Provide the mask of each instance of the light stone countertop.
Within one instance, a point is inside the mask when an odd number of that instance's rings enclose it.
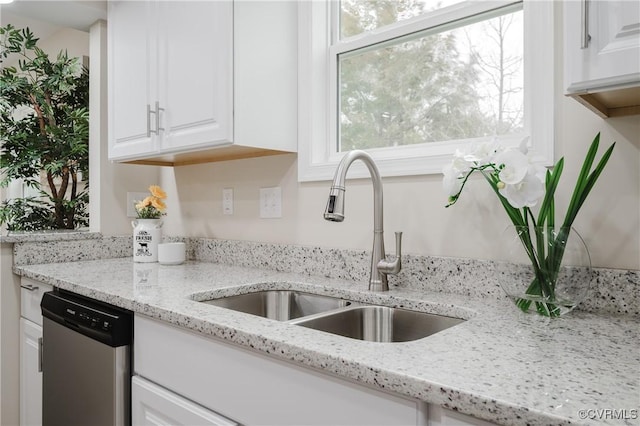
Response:
[[[594,424],[637,425],[640,399],[640,333],[637,320],[629,317],[602,316],[576,311],[562,318],[551,320],[530,314],[522,314],[506,300],[476,299],[458,295],[392,288],[388,293],[368,293],[366,283],[194,261],[177,266],[135,264],[128,258],[21,266],[13,267],[18,274],[115,305],[210,336],[252,348],[260,352],[375,387],[449,408],[471,416],[506,425]],[[466,322],[426,338],[407,343],[383,343],[363,342],[205,304],[194,301],[265,289],[286,289],[290,288],[342,297],[358,301],[406,308],[465,318]]]
[[[22,232],[10,232],[0,236],[0,243],[14,243],[37,242],[70,241],[94,239],[99,239],[103,236],[99,233],[79,230],[52,230],[50,231]]]

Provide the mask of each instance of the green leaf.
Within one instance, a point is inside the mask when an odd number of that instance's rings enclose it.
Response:
[[[0,185],[6,185],[11,179],[22,178],[30,185],[39,187],[39,176],[43,170],[49,171],[52,176],[60,176],[68,169],[78,168],[88,175],[88,72],[80,67],[77,58],[69,58],[65,51],[57,55],[54,63],[38,45],[38,39],[29,28],[17,29],[8,25],[0,28],[0,60],[13,52],[18,55],[16,63],[21,72],[15,66],[0,68],[0,167],[3,173],[0,179]],[[14,203],[14,207],[4,206],[3,217],[9,229],[26,229],[33,225],[37,229],[47,229],[38,218],[43,216],[36,212],[48,209],[52,218],[49,222],[51,228],[70,228],[87,223],[86,202],[77,196],[64,198],[62,194],[55,198],[51,195],[59,184],[54,181],[42,196],[46,203],[35,209],[32,202],[23,199]],[[27,105],[36,109],[36,114],[17,120],[12,117],[14,106]],[[82,191],[81,187],[72,191]]]
[[[590,173],[591,167],[598,149],[600,133],[598,133],[591,145],[586,157],[576,184],[572,198],[562,227],[570,227],[575,219],[577,214],[607,163],[612,153],[615,146],[615,142],[609,147],[599,162],[594,171]]]
[[[564,165],[564,158],[561,158],[555,165],[553,172],[548,170],[546,174],[545,184],[546,188],[545,196],[541,205],[537,222],[539,226],[543,226],[546,220],[553,220],[552,208],[554,200],[554,195],[562,173]]]

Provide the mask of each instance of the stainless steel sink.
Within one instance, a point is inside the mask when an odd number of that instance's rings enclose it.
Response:
[[[350,306],[352,302],[334,297],[318,295],[298,291],[278,290],[269,290],[203,301],[204,303],[281,321],[285,321],[332,310],[343,307]]]
[[[463,322],[464,320],[456,318],[381,306],[358,306],[344,309],[340,311],[298,320],[292,322],[298,325],[334,334],[356,339],[375,342],[405,342],[420,339],[431,335]]]
[[[423,338],[456,325],[465,320],[439,315],[374,305],[368,305],[339,298],[291,290],[266,290],[215,299],[200,301],[212,305],[293,324],[354,339],[376,342],[406,342]]]

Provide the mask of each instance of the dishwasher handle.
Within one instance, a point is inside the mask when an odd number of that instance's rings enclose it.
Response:
[[[44,364],[42,363],[43,357],[42,358],[43,351],[43,337],[39,337],[38,340],[38,372],[42,372],[43,370],[42,365]]]

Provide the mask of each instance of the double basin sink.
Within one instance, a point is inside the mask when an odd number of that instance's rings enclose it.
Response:
[[[421,339],[458,324],[465,320],[451,317],[396,308],[361,303],[334,297],[290,290],[268,290],[203,301],[202,302],[216,306],[289,323],[358,340],[377,342],[406,342]]]

